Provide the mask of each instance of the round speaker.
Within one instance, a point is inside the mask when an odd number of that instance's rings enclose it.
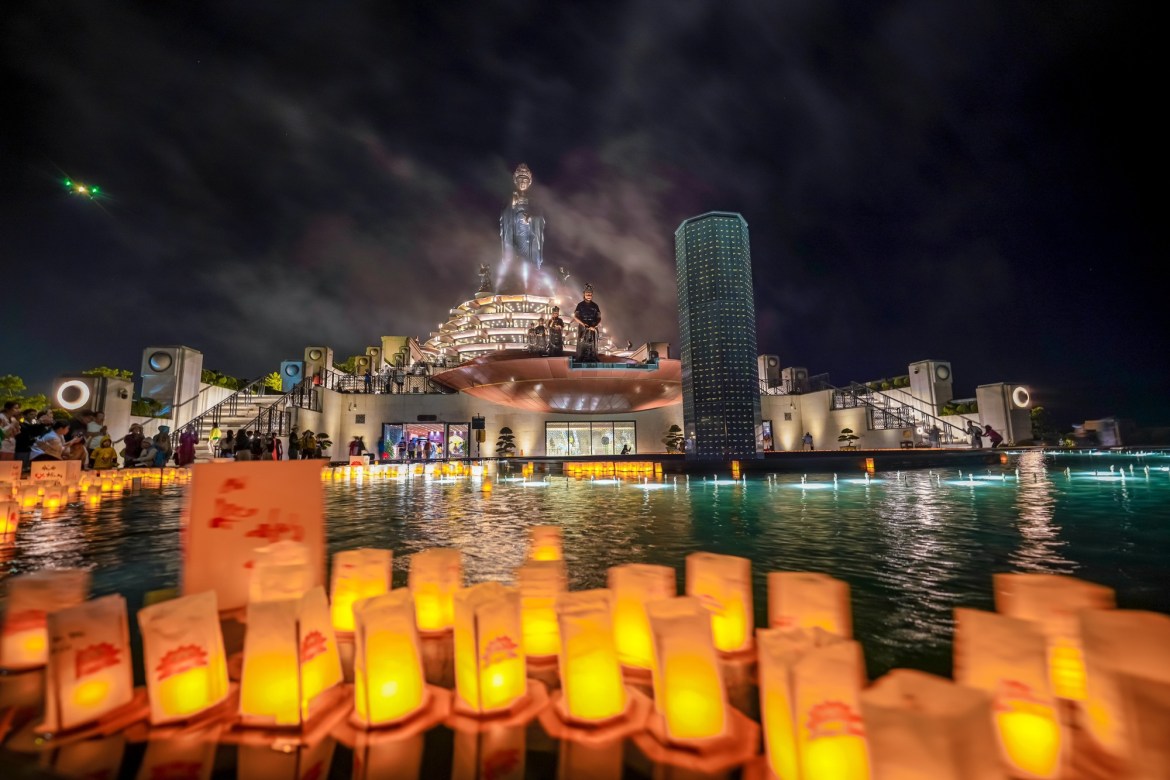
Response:
[[[937,364],[935,367],[935,378],[941,381],[944,381],[950,378],[951,372],[949,365],[943,364]]]
[[[162,351],[156,351],[149,356],[148,360],[148,364],[151,369],[157,372],[163,372],[169,370],[173,364],[173,357],[170,353]]]
[[[297,376],[300,372],[299,366],[295,365],[286,365],[284,368],[284,372],[286,376],[293,377]]]
[[[314,361],[321,360],[324,356],[324,351],[320,348],[310,348],[308,353],[309,359]]]
[[[775,368],[779,366],[779,361],[777,357],[769,356],[766,362],[767,367],[771,368]]]
[[[56,401],[63,409],[72,410],[78,409],[88,403],[92,395],[89,385],[79,380],[70,380],[63,383],[58,389],[56,395]]]
[[[1030,403],[1030,394],[1026,387],[1018,386],[1012,390],[1011,398],[1014,405],[1018,408],[1027,408]]]

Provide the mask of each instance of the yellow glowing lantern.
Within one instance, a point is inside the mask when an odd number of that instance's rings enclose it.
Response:
[[[557,609],[561,638],[561,648],[559,656],[563,716],[567,721],[596,724],[621,716],[626,710],[628,701],[615,646],[610,592],[605,589],[565,594],[559,599]]]
[[[697,598],[683,597],[647,603],[646,609],[654,640],[655,659],[653,687],[656,713],[661,719],[667,739],[684,743],[718,738],[727,734],[728,724],[727,699],[717,654],[713,641],[710,614]]]
[[[354,677],[355,708],[358,720],[367,727],[395,724],[411,717],[426,704],[427,696],[418,637],[416,630],[413,600],[408,590],[400,589],[357,602],[352,610],[356,619]]]
[[[1115,607],[1115,593],[1110,588],[1063,575],[1033,574],[997,574],[993,577],[997,612],[1005,615],[1034,622],[1046,639],[1050,680],[1055,696],[1078,701],[1084,698],[1084,671],[1076,613],[1084,609],[1109,609]]]
[[[1044,638],[1035,625],[1027,621],[978,610],[957,608],[955,612],[954,669],[956,682],[980,689],[992,695],[995,725],[1002,757],[1017,775],[1030,778],[1056,778],[1061,771],[1062,737],[1055,698],[1050,691]]]
[[[332,621],[336,631],[352,632],[354,628],[353,604],[358,600],[370,598],[389,592],[391,584],[392,551],[379,549],[359,549],[340,552],[335,555],[333,561],[331,596]]]
[[[1086,697],[1083,704],[1088,730],[1096,742],[1111,755],[1129,760],[1133,777],[1160,778],[1170,776],[1170,753],[1166,749],[1170,723],[1170,616],[1150,612],[1130,610],[1084,610],[1079,615],[1086,673]]]
[[[526,662],[522,640],[519,591],[488,581],[460,591],[455,595],[454,658],[457,708],[471,714],[482,715],[505,711],[523,700],[527,693]]]
[[[92,507],[101,505],[102,495],[99,487],[91,485],[87,490],[84,500],[85,505]]]
[[[710,614],[715,647],[722,653],[735,653],[751,649],[754,618],[750,560],[742,557],[700,552],[686,556],[686,594],[698,599]]]
[[[737,480],[740,479],[742,472],[741,463],[737,460],[733,460],[731,463],[731,472],[733,479]]]
[[[615,641],[619,660],[624,667],[647,671],[653,668],[653,640],[645,607],[648,602],[672,598],[677,594],[675,571],[670,567],[646,564],[627,564],[613,567],[608,570],[608,587],[613,597],[613,614]]]
[[[775,572],[767,574],[769,627],[787,629],[799,628],[804,629],[818,628],[841,637],[848,638],[852,637],[852,627],[849,584],[824,574],[809,572]]]
[[[90,574],[84,570],[64,569],[60,570],[43,570],[12,577],[7,581],[8,598],[4,618],[3,631],[0,635],[0,667],[15,670],[36,668],[44,665],[48,657],[47,615],[51,612],[80,604],[87,598],[90,585]]]
[[[46,488],[42,500],[42,507],[46,510],[53,510],[60,509],[65,503],[65,494],[62,488],[54,486]]]
[[[87,724],[131,702],[133,695],[133,681],[125,599],[118,595],[110,595],[50,613],[47,618],[50,652],[46,677],[45,716],[43,729],[48,732],[68,730]]]
[[[558,526],[543,525],[529,527],[529,540],[528,559],[534,561],[558,561],[563,560],[562,528]]]
[[[869,780],[869,757],[858,697],[864,680],[864,665],[860,644],[815,628],[810,630],[763,629],[757,632],[759,657],[759,693],[768,764],[778,778],[833,778],[837,780]]]
[[[249,601],[254,602],[299,599],[316,583],[309,548],[304,544],[292,541],[280,541],[255,549],[249,583]]]
[[[414,597],[417,625],[420,632],[429,633],[448,631],[454,624],[454,595],[462,585],[461,553],[457,550],[448,548],[435,548],[416,553],[411,556],[408,583],[409,588]]]
[[[15,534],[19,524],[20,507],[17,502],[8,500],[0,501],[0,537],[2,537]]]
[[[532,658],[548,658],[556,656],[560,648],[559,632],[556,611],[557,598],[566,590],[566,578],[563,563],[557,560],[529,561],[516,570],[517,587],[520,593],[523,634],[523,644],[526,656]]]
[[[227,698],[229,688],[226,660],[215,591],[208,591],[143,607],[137,614],[141,631],[146,679],[151,708],[151,723],[158,724],[192,718],[219,704]]]
[[[20,504],[23,509],[32,509],[36,507],[40,504],[41,497],[40,488],[34,485],[22,487],[20,494]]]
[[[310,590],[299,600],[252,602],[248,605],[242,677],[240,688],[240,713],[244,724],[266,726],[298,726],[310,718],[329,701],[329,696],[342,681],[342,670],[324,589],[318,585]]]
[[[913,780],[1007,780],[999,760],[992,723],[991,697],[985,692],[957,684],[948,679],[912,670],[894,669],[860,694],[860,704],[867,732],[874,777]]]

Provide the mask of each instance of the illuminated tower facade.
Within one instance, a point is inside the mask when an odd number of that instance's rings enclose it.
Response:
[[[688,459],[715,460],[758,457],[763,447],[759,444],[760,412],[756,327],[748,227],[739,213],[712,212],[684,220],[676,231],[676,267],[680,325],[684,423]]]

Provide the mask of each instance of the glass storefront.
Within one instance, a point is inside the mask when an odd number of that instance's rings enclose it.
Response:
[[[552,457],[567,457],[636,454],[636,424],[632,421],[606,421],[602,422],[546,422],[545,454]]]
[[[470,435],[470,422],[450,423],[436,422],[432,423],[383,423],[383,435],[379,445],[381,458],[397,459],[432,460],[450,458],[468,458]]]

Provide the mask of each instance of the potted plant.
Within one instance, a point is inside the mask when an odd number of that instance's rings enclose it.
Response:
[[[842,428],[838,440],[840,444],[840,449],[845,450],[857,450],[855,442],[861,439],[849,428]]]
[[[331,447],[333,443],[328,434],[323,432],[316,434],[317,446],[317,451],[320,457],[328,457],[327,450]]]
[[[676,424],[672,424],[669,428],[662,440],[666,448],[667,453],[681,453],[682,449],[684,437],[681,427]]]
[[[514,455],[516,449],[514,432],[508,427],[503,427],[500,431],[498,439],[495,448],[497,457],[509,457]]]

